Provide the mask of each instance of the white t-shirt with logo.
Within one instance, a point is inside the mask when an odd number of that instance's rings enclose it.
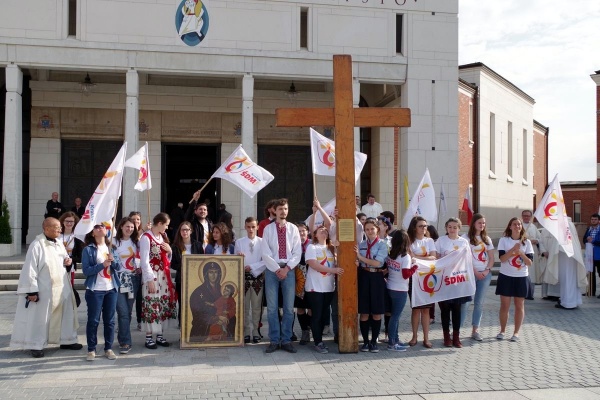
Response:
[[[415,239],[415,241],[411,243],[410,248],[414,256],[425,257],[431,255],[431,251],[437,251],[434,240],[425,236],[423,239]]]
[[[114,251],[118,257],[118,272],[127,272],[132,273],[135,269],[139,268],[139,254],[135,245],[131,239],[124,240],[118,241],[115,239],[113,239]]]
[[[411,269],[411,258],[408,254],[404,256],[398,256],[394,261],[390,258],[387,259],[386,262],[388,268],[387,289],[397,291],[408,291],[409,283],[409,279],[403,279],[402,269]]]
[[[524,277],[528,276],[528,268],[524,261],[520,255],[514,256],[511,255],[507,260],[501,263],[500,272],[504,275],[512,277]],[[515,246],[515,244],[519,243],[521,248],[525,254],[529,254],[533,255],[534,251],[531,243],[529,239],[525,239],[525,245],[518,240],[515,240],[510,237],[503,237],[499,239],[498,247],[498,251],[502,251],[507,252]]]
[[[461,237],[457,237],[456,239],[451,239],[446,235],[444,236],[440,236],[438,240],[435,243],[436,250],[439,258],[443,257],[456,250],[469,246],[469,242],[465,239]]]
[[[489,255],[492,250],[494,250],[494,247],[490,238],[487,238],[488,242],[487,244],[483,242],[480,236],[476,236],[475,238],[477,245],[471,244],[468,234],[461,236],[468,241],[470,246],[473,259],[473,267],[475,271],[479,272],[483,272],[487,268],[489,260]]]
[[[114,287],[111,274],[110,266],[103,268],[97,275],[95,286],[91,289],[94,291],[105,291],[112,290]],[[108,248],[105,244],[97,245],[97,254],[96,263],[99,264],[103,263],[107,259],[109,252]]]
[[[309,267],[308,266],[306,276],[305,291],[308,292],[317,292],[321,293],[332,292],[335,290],[335,275],[333,274],[319,272]],[[308,260],[316,260],[321,266],[329,268],[335,268],[335,260],[334,256],[326,245],[314,244],[309,244],[305,253],[305,259],[308,265]]]

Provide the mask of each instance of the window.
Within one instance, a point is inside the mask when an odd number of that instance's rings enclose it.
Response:
[[[489,153],[490,159],[490,172],[495,175],[496,163],[496,149],[495,145],[496,140],[495,123],[495,114],[490,112],[490,128],[489,126],[490,134],[490,155]]]
[[[76,36],[77,32],[77,25],[76,27],[77,19],[77,0],[69,0],[68,13],[68,36]]]
[[[308,8],[301,8],[300,15],[300,48],[303,49],[307,49],[308,51]]]
[[[514,177],[513,176],[513,141],[512,122],[509,121],[508,124],[507,128],[508,132],[508,144],[507,153],[508,157],[507,161],[508,163],[507,168],[507,172],[510,178]]]
[[[581,201],[579,200],[574,200],[573,203],[573,216],[572,221],[575,222],[581,222]]]
[[[527,131],[525,128],[523,131],[522,149],[523,171],[523,180],[526,181],[528,180],[528,165],[527,161],[528,136]]]
[[[396,53],[401,55],[402,51],[402,40],[403,18],[403,14],[396,14],[396,34],[395,41]]]

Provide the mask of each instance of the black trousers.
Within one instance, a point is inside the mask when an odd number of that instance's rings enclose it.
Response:
[[[329,324],[330,318],[330,307],[334,292],[305,292],[305,298],[309,305],[312,312],[311,319],[311,329],[315,345],[316,345],[322,342],[322,337],[324,326]]]
[[[450,315],[452,319],[453,331],[457,332],[460,330],[461,308],[461,304],[457,302],[443,301],[438,303],[441,311],[441,317],[442,327],[444,331],[449,331],[450,321]]]

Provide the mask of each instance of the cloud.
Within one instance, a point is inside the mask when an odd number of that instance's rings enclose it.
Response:
[[[596,86],[589,76],[596,70],[600,69],[600,41],[598,37],[600,16],[600,2],[596,0],[573,0],[569,1],[549,0],[509,0],[491,3],[472,0],[461,0],[459,14],[459,64],[483,62],[527,93],[535,99],[534,118],[550,128],[549,161],[549,176],[559,173],[560,180],[596,180]]]

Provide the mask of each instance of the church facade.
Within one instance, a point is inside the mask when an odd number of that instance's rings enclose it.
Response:
[[[6,0],[0,18],[0,65],[7,93],[4,116],[3,195],[9,203],[16,242],[26,233],[28,242],[39,232],[46,202],[56,190],[63,204],[70,207],[77,196],[86,202],[123,141],[128,141],[128,156],[148,141],[153,188],[150,193],[150,214],[171,209],[179,202],[185,203],[240,143],[252,159],[272,172],[276,179],[252,200],[228,182],[212,181],[202,195],[216,209],[223,202],[234,217],[234,227],[239,230],[246,215],[261,215],[263,202],[272,197],[290,197],[293,221],[303,219],[310,210],[313,195],[308,128],[278,128],[275,123],[276,107],[332,107],[332,55],[351,54],[353,61],[354,106],[403,107],[412,109],[412,127],[355,129],[355,148],[370,156],[357,189],[357,194],[373,193],[385,208],[401,213],[402,193],[398,188],[406,175],[411,189],[417,185],[427,166],[435,183],[445,180],[448,204],[458,204],[457,94],[458,88],[458,0],[405,1],[325,0],[300,1],[258,0],[241,1],[159,0],[130,2],[115,0],[41,0],[27,10],[27,19],[37,23],[24,25],[22,1]],[[137,172],[126,169],[121,212],[139,210],[148,215],[146,194],[133,191]],[[316,194],[323,203],[334,197],[332,178],[317,177]],[[315,127],[322,134],[334,138],[332,127]]]

